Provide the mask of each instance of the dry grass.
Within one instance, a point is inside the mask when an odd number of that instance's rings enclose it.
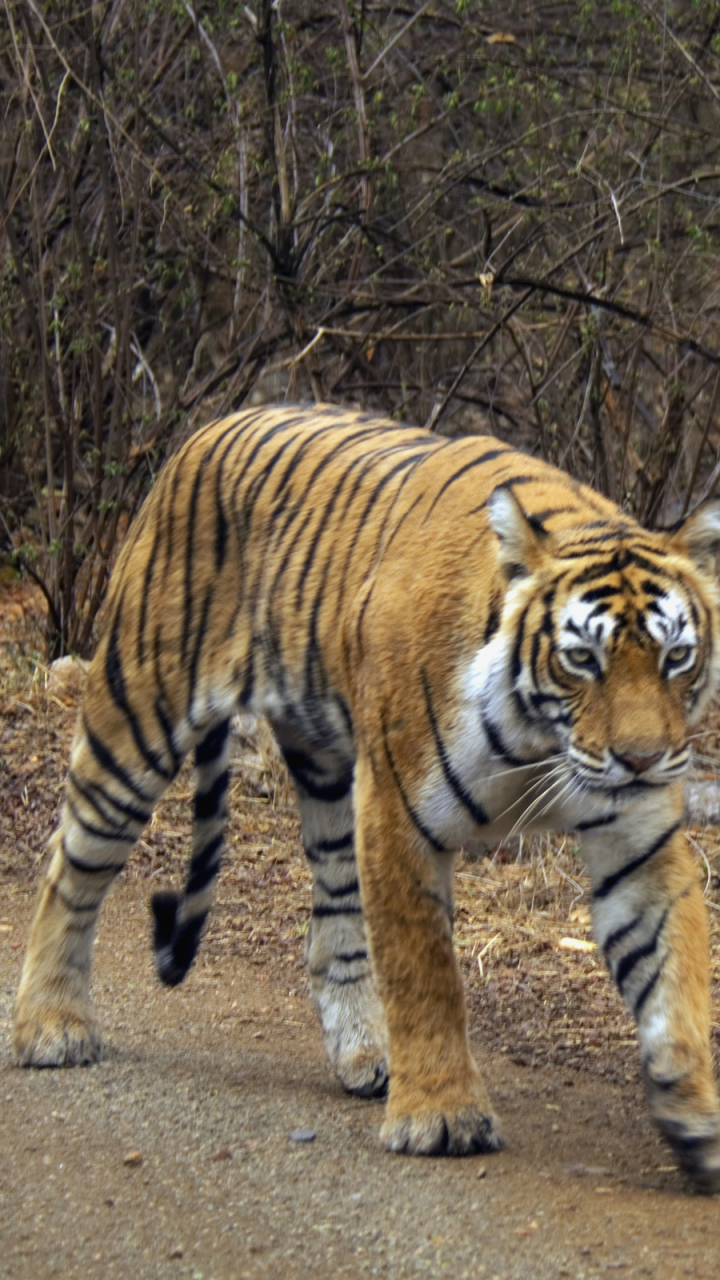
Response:
[[[542,837],[498,847],[476,861],[457,860],[455,941],[467,988],[471,1029],[484,1043],[522,1064],[551,1063],[566,1071],[568,1084],[579,1069],[620,1081],[637,1075],[635,1027],[607,976],[602,959],[592,947],[588,886],[573,837]],[[235,721],[227,853],[213,913],[203,945],[207,958],[238,955],[256,964],[284,968],[290,989],[303,985],[303,939],[310,910],[310,876],[302,855],[298,820],[286,771],[267,725],[243,718]],[[20,594],[0,583],[0,877],[6,885],[35,878],[59,810],[76,709],[75,695],[54,684],[36,656],[42,619],[22,594],[22,609],[10,610]],[[190,848],[192,772],[187,762],[137,845],[127,874],[154,882],[148,889],[181,881]],[[716,1050],[720,1050],[720,848],[717,828],[693,829],[690,833],[711,914]],[[703,770],[720,758],[720,717],[716,712],[702,730]],[[566,938],[587,949],[568,949]]]

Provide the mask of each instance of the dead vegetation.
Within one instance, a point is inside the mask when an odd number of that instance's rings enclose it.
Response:
[[[610,0],[581,4],[438,0],[414,6],[339,0],[257,0],[237,6],[218,0],[47,4],[0,0],[0,69],[5,109],[0,151],[0,550],[47,591],[49,652],[89,653],[112,553],[169,447],[201,422],[248,404],[272,400],[348,401],[453,435],[489,431],[586,479],[648,522],[672,522],[713,487],[720,474],[718,308],[720,26],[715,6]]]

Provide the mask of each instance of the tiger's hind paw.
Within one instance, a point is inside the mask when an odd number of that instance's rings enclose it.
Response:
[[[389,1113],[381,1129],[381,1138],[387,1150],[397,1153],[431,1156],[462,1156],[500,1151],[504,1144],[497,1130],[495,1117],[481,1106],[471,1103],[451,1108],[422,1110],[413,1114]]]
[[[362,1098],[383,1098],[387,1095],[389,1079],[387,1063],[384,1057],[380,1057],[375,1053],[367,1051],[338,1061],[335,1065],[335,1070],[346,1092]]]
[[[101,1040],[90,1018],[74,1009],[53,1008],[44,1010],[37,1006],[18,1005],[15,1016],[14,1045],[18,1063],[24,1067],[54,1067],[91,1064],[98,1061],[101,1055]]]

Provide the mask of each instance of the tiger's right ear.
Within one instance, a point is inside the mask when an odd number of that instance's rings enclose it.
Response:
[[[509,579],[529,576],[537,569],[544,558],[543,544],[548,536],[547,532],[540,521],[528,516],[515,496],[510,485],[503,485],[495,489],[488,501],[490,523],[500,542],[499,559]]]
[[[705,501],[684,521],[673,529],[670,541],[672,546],[677,548],[690,558],[702,572],[713,576],[716,571],[716,557],[720,549],[720,496],[713,496]]]

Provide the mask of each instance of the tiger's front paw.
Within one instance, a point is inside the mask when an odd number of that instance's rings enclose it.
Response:
[[[381,1129],[381,1139],[388,1150],[397,1153],[432,1156],[462,1156],[480,1153],[491,1153],[502,1149],[504,1144],[497,1130],[497,1121],[489,1106],[483,1102],[470,1100],[465,1102],[429,1105],[410,1111],[404,1110],[402,1104],[389,1103],[387,1116]]]
[[[645,1066],[645,1085],[647,1098],[656,1123],[670,1146],[680,1166],[687,1174],[697,1191],[706,1194],[720,1193],[720,1110],[709,1057],[699,1058],[687,1045],[668,1045],[646,1058]]]
[[[101,1041],[88,1013],[73,1007],[54,1006],[50,1007],[19,1000],[15,1012],[14,1044],[19,1066],[52,1067],[89,1064],[98,1061],[101,1055]]]

